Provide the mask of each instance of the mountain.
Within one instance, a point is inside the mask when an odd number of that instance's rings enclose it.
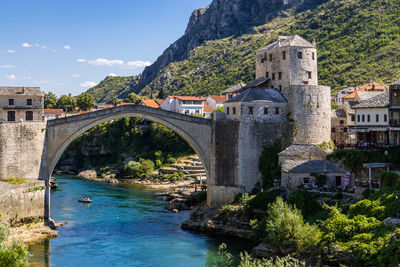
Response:
[[[362,0],[296,1],[228,0],[215,0],[205,9],[196,10],[191,17],[185,34],[165,51],[154,64],[144,70],[137,83],[129,87],[131,91],[138,92],[143,95],[149,95],[164,88],[164,92],[171,94],[190,94],[197,95],[216,94],[239,81],[248,82],[254,79],[255,51],[271,42],[280,35],[298,34],[309,40],[316,39],[319,51],[319,72],[320,84],[325,84],[337,89],[344,86],[354,86],[371,81],[390,82],[400,77],[400,2],[396,0]],[[119,96],[112,92],[106,92],[107,100]]]

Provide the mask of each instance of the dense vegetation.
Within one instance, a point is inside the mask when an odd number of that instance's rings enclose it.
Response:
[[[29,261],[29,255],[27,246],[23,245],[16,241],[14,241],[10,244],[5,244],[9,236],[10,230],[8,225],[2,224],[0,227],[0,267],[25,267],[29,266],[28,259]]]
[[[273,41],[280,35],[287,35],[298,34],[309,40],[316,39],[319,51],[319,83],[331,86],[335,90],[345,86],[355,86],[372,81],[384,82],[389,83],[399,78],[400,74],[400,61],[395,59],[400,58],[400,3],[396,0],[373,0],[369,1],[355,0],[330,0],[312,10],[292,14],[288,13],[271,21],[265,25],[254,28],[251,33],[206,42],[192,51],[187,59],[171,63],[160,72],[158,76],[140,92],[144,95],[149,95],[163,88],[165,94],[186,95],[199,95],[218,94],[223,90],[241,81],[247,83],[253,80],[255,75],[255,51]],[[108,91],[107,85],[100,90],[95,87],[87,91],[95,96],[96,100],[106,102],[118,97],[120,90],[125,91],[120,86],[118,90],[113,84]],[[130,77],[114,77],[115,83],[118,79],[121,83]]]
[[[69,158],[74,158],[78,168],[104,168],[109,165],[117,164],[121,164],[124,159],[129,158],[133,161],[126,166],[127,173],[134,175],[141,171],[150,172],[154,167],[158,168],[165,164],[169,164],[174,163],[175,157],[192,154],[194,153],[191,147],[180,137],[171,130],[166,127],[156,123],[151,123],[142,119],[134,118],[124,118],[98,125],[83,134],[74,141],[68,148],[61,158],[60,163]]]

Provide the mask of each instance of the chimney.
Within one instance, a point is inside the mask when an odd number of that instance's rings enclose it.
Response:
[[[316,45],[316,41],[317,40],[313,39],[312,43],[315,47]]]

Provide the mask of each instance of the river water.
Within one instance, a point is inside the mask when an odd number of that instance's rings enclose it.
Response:
[[[219,244],[223,242],[227,243],[229,250],[236,256],[240,250],[250,249],[249,245],[242,241],[209,236],[192,232],[180,230],[180,223],[189,217],[189,212],[172,213],[164,209],[165,202],[155,195],[155,191],[132,185],[115,185],[69,178],[65,176],[56,176],[59,189],[51,193],[51,217],[58,222],[68,221],[67,225],[59,228],[59,236],[54,239],[44,241],[30,247],[31,259],[31,266],[134,266],[212,266],[216,260],[216,254]],[[83,204],[76,201],[85,194],[89,195],[93,202],[89,204]]]

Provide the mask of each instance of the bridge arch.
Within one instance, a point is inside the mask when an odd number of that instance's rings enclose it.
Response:
[[[80,135],[99,124],[126,117],[136,117],[159,123],[172,130],[186,141],[195,151],[204,165],[208,179],[213,176],[211,167],[212,147],[212,133],[211,120],[171,112],[139,105],[125,105],[113,108],[101,110],[59,119],[51,120],[47,122],[45,143],[42,164],[40,174],[41,179],[48,180],[61,156],[70,144]]]

